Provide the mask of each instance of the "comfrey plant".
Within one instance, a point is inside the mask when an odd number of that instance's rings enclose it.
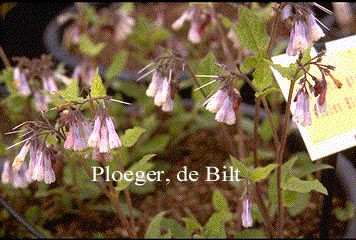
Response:
[[[175,89],[177,88],[177,84],[179,80],[179,75],[180,71],[184,70],[185,62],[184,58],[180,56],[175,54],[171,54],[170,56],[161,57],[156,60],[144,68],[138,73],[140,73],[148,68],[153,66],[153,69],[144,74],[137,79],[139,80],[145,77],[151,73],[153,73],[151,82],[148,87],[146,91],[146,96],[154,98],[154,104],[157,106],[162,107],[162,111],[169,112],[173,110],[173,101],[175,93]]]
[[[52,61],[51,56],[43,54],[40,58],[29,59],[25,57],[18,57],[13,59],[18,62],[17,63],[13,70],[13,85],[17,90],[19,95],[26,97],[30,96],[32,94],[35,101],[35,109],[40,112],[48,110],[48,104],[52,101],[47,93],[52,93],[58,90],[59,81],[67,85],[72,81],[67,77],[62,74],[56,69],[54,69],[54,65]]]
[[[17,146],[22,145],[12,162],[5,160],[2,174],[2,183],[6,184],[10,183],[17,188],[24,188],[34,181],[42,181],[47,184],[54,183],[62,174],[63,168],[57,167],[65,162],[63,151],[75,152],[89,177],[93,179],[93,173],[88,164],[88,159],[93,159],[102,167],[107,166],[107,162],[113,160],[113,156],[117,157],[119,169],[123,172],[124,167],[119,156],[119,149],[135,143],[140,133],[134,132],[125,136],[131,140],[122,143],[115,126],[113,117],[110,116],[108,108],[110,103],[118,102],[128,104],[106,95],[106,91],[97,72],[94,78],[93,86],[85,98],[79,96],[78,80],[74,80],[63,90],[57,90],[52,99],[55,106],[47,111],[41,111],[42,120],[32,120],[24,122],[13,128],[8,134],[19,134],[20,141],[7,148],[12,149]],[[118,202],[118,197],[120,190],[115,190],[111,181],[101,178],[94,182],[98,187],[109,199],[113,204],[120,219],[132,238],[136,236],[133,219],[131,201],[127,200],[130,210],[130,221],[123,215],[121,207]],[[49,119],[49,114],[53,111],[59,111],[55,119]],[[155,155],[145,156],[144,161],[147,161]],[[130,196],[127,190],[122,189],[125,193],[126,199]],[[17,82],[16,72],[12,81]],[[8,70],[18,72],[16,67]],[[87,116],[90,111],[92,116]],[[96,180],[100,176],[95,176]]]
[[[14,86],[19,96],[33,98],[42,120],[28,120],[16,126],[8,134],[17,134],[16,143],[7,149],[19,151],[11,161],[7,156],[2,173],[2,184],[10,183],[17,188],[24,188],[38,181],[51,184],[62,178],[63,167],[73,166],[73,176],[78,170],[73,162],[78,163],[96,186],[110,201],[125,231],[124,237],[171,238],[195,237],[208,238],[244,237],[253,232],[243,228],[254,228],[260,237],[283,238],[286,218],[300,214],[307,208],[311,191],[327,194],[327,190],[312,173],[331,167],[325,164],[315,167],[305,154],[290,155],[286,150],[290,124],[294,122],[302,127],[311,126],[311,101],[317,114],[322,115],[327,107],[328,85],[327,80],[331,79],[338,89],[343,84],[332,75],[335,67],[323,63],[324,51],[311,58],[310,51],[312,44],[327,35],[311,9],[317,3],[300,3],[282,2],[262,5],[253,3],[226,3],[238,16],[219,13],[218,3],[189,3],[178,18],[170,21],[160,12],[160,26],[154,26],[156,31],[164,35],[174,34],[172,38],[166,37],[165,53],[154,52],[140,62],[149,63],[137,73],[137,80],[150,79],[142,93],[146,99],[138,103],[150,105],[165,117],[174,115],[176,125],[184,124],[197,126],[212,122],[224,136],[230,157],[223,168],[238,170],[240,179],[232,182],[234,198],[238,199],[237,206],[233,208],[222,192],[214,190],[212,196],[213,212],[205,224],[200,223],[192,213],[187,210],[187,216],[182,219],[174,219],[164,216],[165,210],[149,220],[137,221],[129,186],[134,181],[139,184],[153,179],[153,174],[145,174],[151,166],[148,162],[156,154],[138,154],[142,159],[130,165],[131,176],[124,174],[131,160],[129,148],[133,147],[145,129],[138,127],[127,129],[123,135],[117,109],[111,105],[116,103],[128,103],[107,95],[106,88],[119,89],[131,97],[137,95],[136,89],[123,89],[126,83],[114,82],[116,75],[115,69],[125,65],[128,54],[118,54],[107,71],[105,81],[100,77],[97,69],[99,56],[104,48],[105,42],[94,43],[93,39],[102,31],[109,30],[115,38],[115,42],[121,44],[126,40],[139,43],[137,49],[157,43],[161,36],[141,36],[138,31],[150,31],[149,25],[141,18],[138,23],[128,14],[135,12],[116,6],[95,13],[92,7],[77,3],[79,15],[63,16],[59,19],[62,24],[72,17],[74,21],[67,34],[67,40],[81,51],[81,62],[74,70],[70,79],[54,70],[49,58],[45,56],[36,61],[23,58],[14,59],[19,63],[15,67],[7,66],[6,72],[10,80],[5,84]],[[193,107],[189,109],[189,116],[179,116],[183,112],[177,96],[181,89],[188,86],[192,88]],[[290,82],[289,92],[286,104],[280,100],[280,92],[272,73],[272,67]],[[254,91],[254,109],[246,118],[244,106],[245,97],[244,84]],[[288,67],[273,63],[272,56],[281,53],[294,57],[296,61]],[[152,117],[143,120],[145,127],[155,124]],[[191,53],[187,50],[208,52],[202,59],[199,54]],[[132,123],[127,120],[126,125],[139,125],[137,118]],[[147,229],[141,230],[137,225],[144,222]],[[159,146],[159,140],[148,139]],[[64,85],[58,86],[55,81],[63,81]],[[298,202],[302,207],[295,209],[294,204]],[[310,71],[311,67],[318,69],[317,73]],[[78,198],[78,206],[84,203]],[[159,174],[155,181],[161,181]],[[177,220],[184,222],[184,227]]]

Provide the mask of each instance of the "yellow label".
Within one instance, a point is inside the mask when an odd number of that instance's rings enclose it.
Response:
[[[320,115],[315,114],[314,109],[314,102],[310,100],[310,106],[312,121],[312,125],[306,127],[313,143],[321,142],[341,134],[352,130],[356,128],[356,70],[356,48],[353,49],[345,50],[328,54],[324,57],[322,63],[325,64],[335,66],[335,71],[331,71],[334,77],[342,83],[342,87],[340,89],[336,87],[333,81],[328,77],[326,77],[327,82],[326,105],[326,109],[324,113]],[[317,69],[315,67],[310,69],[310,73],[316,76],[320,75]]]
[[[349,37],[340,39],[326,43],[326,55],[323,57],[322,64],[331,65],[335,67],[335,71],[331,71],[331,74],[342,83],[342,87],[338,89],[330,77],[326,76],[327,85],[326,100],[326,109],[324,113],[317,115],[314,109],[316,98],[310,93],[310,108],[312,123],[309,127],[296,124],[302,136],[312,161],[341,151],[351,147],[356,146],[356,35]],[[290,81],[282,77],[273,67],[272,70],[285,98],[288,96]],[[291,57],[284,54],[279,56],[273,57],[273,62],[286,66],[295,62],[296,57]],[[318,77],[320,73],[317,67],[313,66],[309,69],[311,74]],[[311,55],[315,57],[316,51],[312,49]],[[293,97],[296,93],[296,89],[294,89]],[[309,79],[311,83],[314,80]],[[296,86],[298,88],[298,80]]]

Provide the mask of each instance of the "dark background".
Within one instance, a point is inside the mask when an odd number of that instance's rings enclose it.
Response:
[[[0,44],[11,61],[11,58],[15,56],[25,56],[29,58],[40,57],[41,54],[48,52],[43,43],[43,37],[46,27],[51,20],[58,15],[65,9],[73,5],[73,2],[37,3],[17,3],[14,8],[9,11],[3,19],[0,19]],[[316,16],[321,20],[326,15],[322,11],[314,7]],[[332,4],[327,2],[325,3],[318,3],[331,10],[332,10]],[[0,64],[0,70],[4,67],[2,60]]]
[[[39,57],[44,53],[48,53],[43,42],[43,37],[47,24],[63,10],[73,4],[72,2],[59,2],[53,3],[46,2],[48,3],[17,3],[14,8],[10,10],[0,22],[0,44],[12,64],[11,58],[17,56],[25,56],[29,58]],[[3,63],[1,60],[0,69],[5,68]]]

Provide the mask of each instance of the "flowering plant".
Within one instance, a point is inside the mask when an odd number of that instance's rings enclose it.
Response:
[[[28,188],[42,181],[60,192],[61,196],[67,196],[82,208],[85,200],[95,199],[104,194],[109,201],[124,230],[120,231],[120,237],[171,237],[175,238],[190,237],[218,238],[251,236],[284,237],[286,215],[295,216],[302,213],[308,206],[312,191],[327,194],[327,190],[313,173],[332,167],[326,164],[313,164],[303,151],[293,155],[286,152],[287,138],[291,131],[290,120],[302,126],[312,125],[309,99],[315,98],[315,111],[321,115],[327,108],[327,79],[331,79],[339,89],[342,85],[331,73],[338,70],[322,62],[324,51],[311,58],[310,51],[313,44],[327,34],[318,23],[311,9],[318,4],[281,2],[283,3],[258,4],[224,3],[223,8],[232,8],[234,15],[224,14],[219,3],[189,3],[176,19],[169,19],[165,13],[171,5],[160,2],[154,24],[143,17],[134,19],[133,3],[114,4],[99,11],[87,4],[77,2],[78,13],[62,15],[57,20],[62,24],[73,21],[65,35],[68,49],[76,48],[81,61],[69,75],[63,65],[56,66],[48,55],[32,59],[21,57],[14,58],[14,66],[1,54],[6,66],[0,78],[11,93],[2,101],[14,127],[6,134],[16,134],[6,151],[1,179],[3,184],[11,183],[15,188]],[[238,192],[234,208],[220,190],[213,191],[212,198],[214,210],[205,223],[199,222],[191,212],[181,219],[166,217],[166,211],[162,211],[148,221],[144,230],[137,227],[143,216],[137,216],[133,194],[157,191],[154,182],[167,182],[167,187],[172,179],[160,177],[168,163],[157,161],[158,154],[164,153],[169,143],[176,148],[186,136],[214,125],[225,137],[228,158],[215,160],[225,162],[224,169],[231,167],[239,172],[239,177],[230,183]],[[136,82],[119,81],[117,77],[131,57],[143,67],[137,73]],[[271,69],[275,69],[290,81],[289,95],[285,105],[282,100]],[[99,60],[110,47],[112,39],[118,46],[131,45],[138,51],[118,50],[105,66],[104,73],[99,73],[103,66]],[[244,115],[244,89],[248,86],[254,93],[253,121]],[[296,62],[288,67],[273,63],[272,56],[285,52],[289,56],[297,56]],[[191,90],[189,98],[194,104],[184,105],[181,90]],[[166,123],[168,134],[157,134],[157,126]],[[317,67],[321,75],[315,76],[309,70],[312,65]],[[252,135],[251,147],[247,147],[246,135]],[[50,196],[38,187],[36,195]],[[113,38],[99,38],[107,31]],[[66,193],[66,183],[74,197]],[[255,232],[240,228],[255,228]],[[12,106],[15,99],[19,107]],[[282,30],[288,32],[283,37]],[[236,132],[232,128],[236,124]]]

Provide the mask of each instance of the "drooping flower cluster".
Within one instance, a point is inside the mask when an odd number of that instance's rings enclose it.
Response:
[[[311,10],[309,10],[306,6],[294,3],[289,3],[283,7],[281,15],[281,19],[293,26],[292,27],[289,42],[286,51],[287,55],[294,56],[301,52],[305,50],[314,42],[325,36],[325,34],[317,22],[316,19]]]
[[[94,149],[98,149],[100,153],[109,153],[111,149],[117,148],[122,146],[121,140],[116,132],[113,120],[108,114],[107,109],[100,107],[94,119],[94,123],[93,130],[90,135],[87,142],[88,146]]]
[[[163,57],[159,59],[155,62],[149,65],[139,72],[144,70],[152,64],[156,63],[156,66],[150,71],[141,76],[138,80],[139,80],[151,73],[153,73],[151,82],[148,87],[146,91],[146,95],[154,98],[154,105],[161,107],[162,111],[169,112],[173,110],[173,101],[175,94],[174,88],[176,88],[180,69],[184,69],[185,62],[183,58],[177,55],[172,54],[171,56],[167,57]]]
[[[66,110],[61,113],[61,118],[60,120],[65,122],[65,127],[67,128],[68,132],[66,139],[64,143],[64,148],[69,150],[78,151],[82,151],[88,148],[87,143],[90,135],[92,131],[92,126],[89,120],[82,115],[80,111],[75,110],[71,111]]]
[[[146,95],[154,98],[154,102],[156,106],[158,106],[162,107],[162,111],[168,112],[173,110],[172,88],[171,79],[167,79],[169,78],[169,76],[165,76],[165,73],[158,70],[153,72],[152,80],[146,91]]]
[[[56,80],[60,80],[62,82],[67,85],[70,83],[70,80],[66,77],[53,68],[53,63],[50,56],[46,55],[42,55],[41,58],[35,58],[31,60],[25,57],[15,57],[14,59],[19,63],[14,67],[13,71],[14,87],[18,90],[19,94],[26,97],[32,94],[34,98],[35,102],[35,109],[38,111],[48,111],[48,105],[51,101],[51,100],[47,93],[52,93],[58,90]]]
[[[174,30],[179,30],[183,25],[185,21],[191,21],[190,26],[188,34],[188,40],[195,44],[197,44],[201,42],[202,35],[204,34],[208,25],[208,24],[212,22],[212,10],[211,6],[205,5],[192,5],[189,9],[184,12],[183,13],[171,26]]]
[[[12,167],[13,171],[20,171],[23,167],[26,156],[30,151],[30,157],[29,166],[26,172],[28,178],[39,181],[44,181],[47,185],[55,181],[55,174],[52,167],[52,160],[55,161],[54,152],[52,148],[48,146],[44,143],[37,140],[28,140],[23,146],[13,162]]]
[[[309,64],[317,65],[320,72],[321,78],[311,75],[304,67],[304,76],[298,81],[297,91],[292,103],[293,112],[293,116],[292,120],[296,123],[298,123],[303,126],[307,126],[312,124],[312,119],[310,109],[310,103],[309,99],[312,97],[310,95],[314,96],[315,100],[314,111],[316,115],[323,114],[326,110],[326,99],[327,85],[326,76],[330,77],[333,82],[337,88],[341,88],[342,84],[331,74],[330,70],[335,70],[335,67],[329,65],[325,65],[321,63],[322,57],[326,52],[321,52],[315,57],[311,59],[308,63]],[[310,79],[307,78],[307,75],[312,77]]]
[[[22,165],[18,172],[12,169],[10,160],[6,159],[3,164],[3,167],[1,177],[1,182],[4,184],[11,184],[16,188],[25,188],[29,185],[28,184],[32,182],[32,180],[30,176],[27,172],[27,165],[26,163],[22,164]]]
[[[54,128],[46,118],[45,121],[30,121],[22,123],[13,129],[13,131],[7,134],[22,133],[22,137],[26,137],[25,139],[7,148],[9,149],[19,144],[24,143],[19,152],[12,163],[12,170],[18,172],[22,170],[26,164],[25,160],[28,153],[30,154],[28,168],[26,171],[26,177],[32,180],[43,181],[48,184],[49,184],[55,181],[55,174],[51,164],[57,162],[57,157],[53,145],[47,143],[48,137],[53,137],[56,139],[63,138],[62,134]]]
[[[252,227],[253,223],[251,212],[251,206],[252,206],[250,194],[248,191],[243,200],[243,212],[241,217],[242,219],[242,225],[246,228]]]
[[[219,88],[217,92],[213,94],[210,98],[205,101],[204,105],[206,105],[206,109],[212,113],[216,113],[215,118],[216,121],[225,123],[229,125],[235,124],[236,120],[236,112],[241,104],[242,98],[239,91],[228,83]]]

